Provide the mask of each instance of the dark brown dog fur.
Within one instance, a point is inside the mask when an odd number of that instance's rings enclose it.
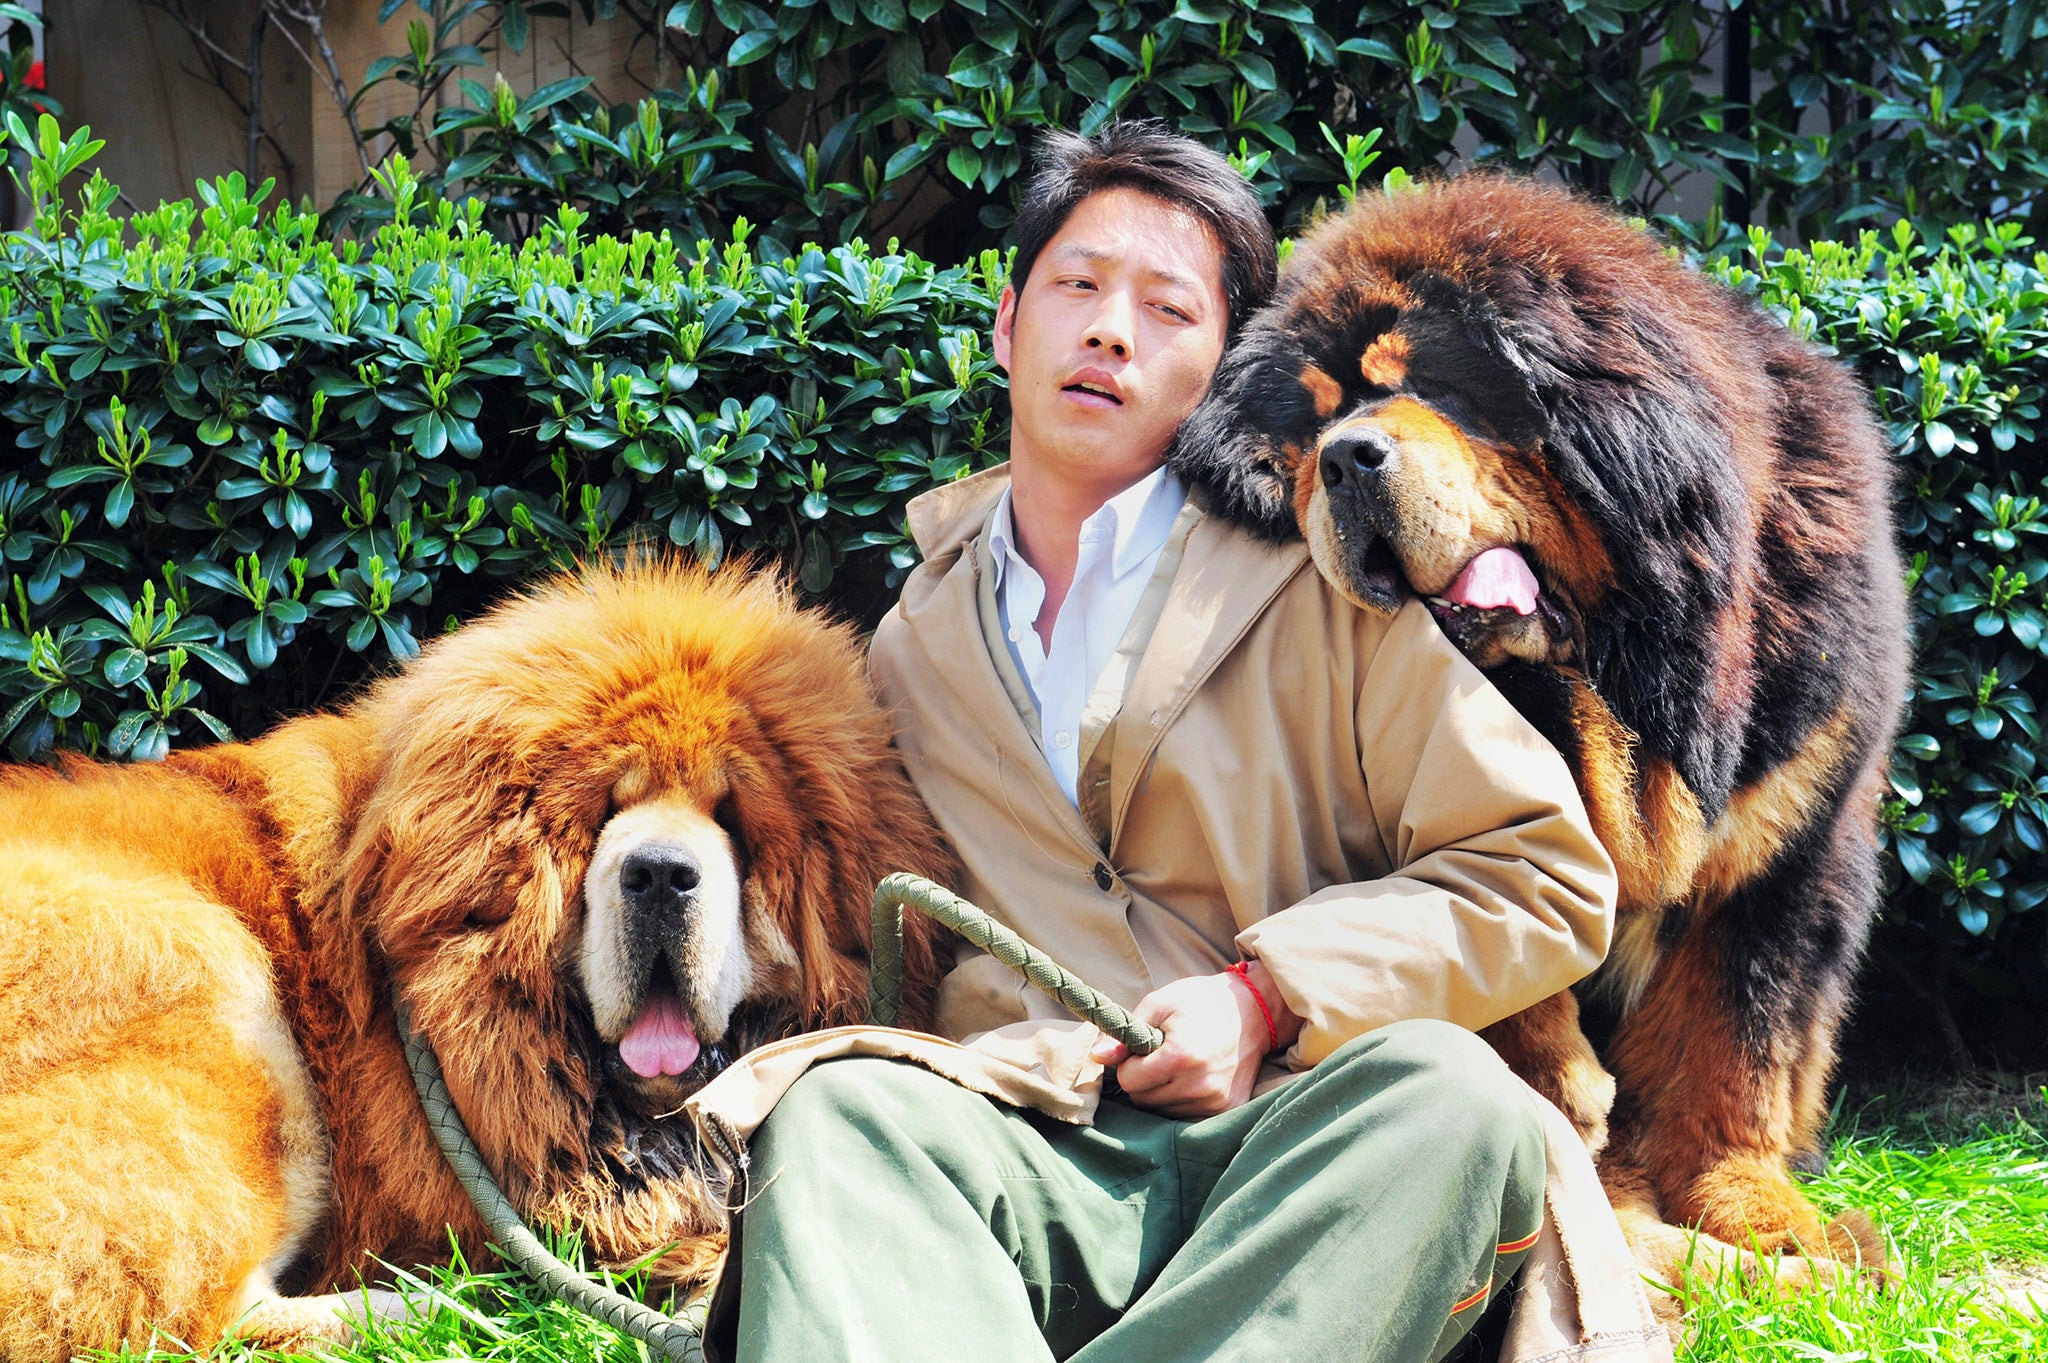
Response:
[[[1411,592],[1429,599],[1444,628],[1572,762],[1594,823],[1621,872],[1620,920],[1611,959],[1583,989],[1495,1028],[1490,1039],[1603,1150],[1603,1171],[1649,1269],[1672,1280],[1687,1246],[1665,1223],[1694,1226],[1731,1245],[1873,1260],[1881,1250],[1860,1216],[1825,1225],[1790,1178],[1789,1163],[1815,1155],[1835,1039],[1878,895],[1875,835],[1881,775],[1906,686],[1907,644],[1901,573],[1888,507],[1890,452],[1853,377],[1742,299],[1699,276],[1640,230],[1564,191],[1506,177],[1474,176],[1391,197],[1371,195],[1300,242],[1273,303],[1249,324],[1168,459],[1226,514],[1273,538],[1305,535],[1321,572],[1365,608],[1388,610]],[[1523,555],[1542,589],[1534,614],[1446,603],[1442,596],[1476,555],[1504,545]],[[1617,1087],[1610,1120],[1603,1075],[1577,1023],[1581,1004]]]

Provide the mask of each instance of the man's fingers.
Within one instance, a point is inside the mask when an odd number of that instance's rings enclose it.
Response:
[[[1188,1119],[1210,1116],[1225,1110],[1230,1106],[1229,1095],[1206,1076],[1195,1072],[1182,1072],[1146,1090],[1134,1092],[1126,1086],[1126,1095],[1134,1104],[1169,1117]]]
[[[1152,1055],[1128,1060],[1118,1067],[1118,1079],[1126,1094],[1132,1101],[1149,1108],[1160,1109],[1168,1103],[1204,1103],[1221,1096],[1223,1091],[1214,1072],[1179,1052],[1168,1053],[1164,1048]]]
[[[1160,1088],[1172,1081],[1194,1063],[1186,1053],[1170,1041],[1149,1055],[1128,1057],[1117,1065],[1118,1080],[1127,1094],[1136,1097]]]
[[[1128,1048],[1114,1038],[1105,1035],[1097,1040],[1090,1049],[1090,1059],[1107,1067],[1116,1067],[1130,1055]]]
[[[1132,1012],[1136,1018],[1160,1029],[1167,1037],[1157,1049],[1145,1056],[1132,1056],[1128,1049],[1119,1045],[1120,1056],[1116,1062],[1118,1077],[1127,1094],[1134,1095],[1156,1087],[1189,1062],[1187,1055],[1171,1038],[1169,1026],[1175,1011],[1170,1002],[1161,1004],[1156,991],[1140,1001]]]

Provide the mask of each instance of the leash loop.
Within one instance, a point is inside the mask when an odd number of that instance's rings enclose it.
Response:
[[[682,1319],[669,1316],[592,1279],[555,1256],[526,1225],[498,1185],[460,1115],[431,1044],[411,1026],[410,1009],[394,995],[397,1026],[424,1115],[452,1171],[475,1206],[491,1238],[509,1260],[555,1298],[660,1351],[672,1363],[703,1363],[701,1334],[709,1297],[701,1293]],[[897,872],[883,879],[874,897],[870,984],[870,1022],[893,1026],[901,1006],[904,906],[914,907],[986,951],[1082,1018],[1123,1043],[1135,1055],[1156,1051],[1164,1035],[1090,987],[974,905],[924,878]]]
[[[900,1010],[904,906],[914,907],[980,947],[1081,1018],[1124,1044],[1135,1055],[1149,1054],[1163,1044],[1163,1034],[1089,986],[984,911],[931,881],[900,871],[886,877],[878,886],[874,898],[870,981],[870,1022],[884,1026],[893,1026]]]
[[[557,1257],[530,1231],[494,1179],[450,1095],[437,1057],[424,1037],[412,1029],[408,1007],[394,999],[399,1031],[422,1107],[446,1160],[475,1206],[491,1238],[518,1267],[553,1297],[657,1349],[673,1363],[704,1363],[699,1325],[673,1318],[592,1279]],[[702,1301],[696,1315],[709,1306]]]

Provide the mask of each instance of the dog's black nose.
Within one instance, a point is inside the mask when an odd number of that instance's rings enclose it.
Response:
[[[1340,489],[1363,476],[1380,472],[1396,452],[1396,444],[1391,436],[1375,427],[1359,426],[1345,431],[1325,444],[1321,453],[1321,471],[1325,488]]]
[[[701,880],[701,866],[695,856],[681,848],[656,844],[633,851],[625,857],[620,872],[620,884],[627,906],[632,909],[657,913],[681,904],[695,892]]]

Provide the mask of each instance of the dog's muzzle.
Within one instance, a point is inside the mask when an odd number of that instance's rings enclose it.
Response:
[[[649,961],[664,948],[683,939],[694,910],[704,871],[698,858],[686,848],[651,843],[625,856],[618,877],[626,914],[626,936],[635,956]]]
[[[1323,446],[1320,456],[1323,485],[1332,498],[1354,499],[1368,496],[1378,501],[1388,471],[1398,458],[1398,446],[1392,436],[1373,426],[1359,424],[1342,433]]]
[[[1340,432],[1323,444],[1318,454],[1318,470],[1338,563],[1321,565],[1327,574],[1334,567],[1354,596],[1377,610],[1393,611],[1404,593],[1400,566],[1391,544],[1394,516],[1388,484],[1401,459],[1397,440],[1379,427],[1360,424]]]

